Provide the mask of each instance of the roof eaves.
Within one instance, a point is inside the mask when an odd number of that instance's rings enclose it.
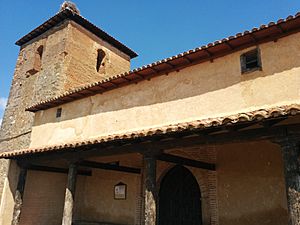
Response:
[[[169,134],[179,132],[201,130],[210,128],[215,127],[231,125],[248,122],[257,122],[268,119],[299,115],[300,113],[300,104],[292,104],[290,105],[276,106],[265,109],[260,109],[252,111],[238,113],[231,115],[221,117],[211,118],[175,124],[159,127],[118,134],[107,135],[94,139],[90,139],[83,141],[52,146],[46,146],[38,148],[32,148],[13,151],[9,151],[0,153],[0,158],[11,158],[20,157],[26,155],[30,155],[40,153],[44,153],[56,151],[66,151],[83,146],[105,143],[109,143],[114,141],[123,140],[131,140],[137,138],[152,137],[150,136]]]
[[[23,45],[29,41],[37,37],[58,24],[62,22],[66,19],[68,19],[72,20],[82,26],[96,35],[109,43],[132,58],[134,58],[138,56],[135,52],[123,44],[95,25],[80,15],[77,14],[67,8],[59,12],[41,25],[36,28],[28,34],[19,39],[15,44],[19,46]]]
[[[39,26],[37,27],[29,33],[20,38],[15,44],[19,46],[21,46],[28,42],[29,41],[37,37],[46,31],[50,29],[59,23],[60,23],[74,14],[73,13],[71,10],[67,9],[64,10],[59,12],[55,15]]]

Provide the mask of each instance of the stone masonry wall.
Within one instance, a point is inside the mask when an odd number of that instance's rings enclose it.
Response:
[[[130,58],[126,55],[106,42],[97,37],[93,34],[74,22],[70,22],[66,48],[67,53],[65,62],[64,71],[67,74],[65,84],[65,89],[69,89],[75,86],[79,86],[84,83],[96,80],[101,80],[130,70]],[[97,56],[98,50],[102,50],[105,54],[105,56],[103,60],[99,72],[96,68],[97,60]]]
[[[0,133],[0,151],[12,150],[25,148],[29,146],[30,142],[31,127],[33,122],[34,114],[25,111],[25,108],[29,106],[34,102],[39,101],[45,98],[57,95],[62,89],[63,78],[60,76],[63,63],[64,41],[62,41],[63,37],[67,35],[66,24],[62,24],[61,26],[48,33],[48,37],[42,37],[29,43],[25,46],[21,47],[18,58],[12,83],[9,97]],[[43,44],[44,48],[42,58],[42,66],[40,71],[32,75],[28,73],[35,60],[34,54],[37,48]],[[8,160],[1,160],[1,177],[5,177],[5,176],[9,162]],[[0,196],[1,198],[4,179],[0,179]]]
[[[12,83],[9,97],[0,133],[0,151],[15,150],[29,147],[30,142],[31,130],[35,114],[25,111],[25,108],[30,106],[37,102],[59,95],[69,89],[85,84],[101,80],[104,76],[94,73],[91,75],[83,70],[87,67],[81,65],[95,65],[96,59],[91,63],[92,57],[86,57],[87,53],[85,49],[85,54],[80,54],[87,44],[99,48],[104,45],[107,50],[110,45],[98,39],[92,38],[91,35],[81,35],[79,39],[74,38],[74,34],[85,32],[83,27],[72,25],[70,21],[66,21],[22,46],[19,53]],[[109,48],[118,53],[109,52],[112,61],[116,60],[115,64],[119,65],[117,72],[129,69],[129,59],[124,56],[119,57],[120,53],[115,49],[111,47]],[[0,201],[3,191],[4,179],[7,175],[8,168],[9,164],[9,160],[0,160]],[[44,46],[39,71],[32,72],[34,67],[36,66],[37,50],[40,46]],[[90,55],[94,56],[93,51]]]

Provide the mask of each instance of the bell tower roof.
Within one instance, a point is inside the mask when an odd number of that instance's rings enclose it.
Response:
[[[78,9],[74,3],[66,1],[62,4],[58,13],[39,26],[23,37],[16,42],[16,45],[21,46],[44,33],[54,27],[58,25],[66,20],[70,20],[80,25],[98,37],[107,42],[122,52],[133,58],[137,56],[135,52],[123,44],[95,25],[80,15],[80,13]]]

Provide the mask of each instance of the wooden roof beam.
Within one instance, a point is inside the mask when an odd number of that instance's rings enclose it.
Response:
[[[96,92],[91,90],[92,89],[88,90],[89,89],[82,91],[88,94],[91,95],[98,94]]]
[[[173,69],[176,67],[176,66],[172,64],[169,62],[164,62],[164,63]]]
[[[283,121],[284,120],[288,119],[286,118],[276,118],[278,119],[268,120],[264,121],[260,123],[263,127],[269,128],[276,125],[277,124]]]
[[[213,56],[213,52],[212,54],[208,49],[203,49],[204,52],[209,56],[210,60],[210,62],[213,62],[214,54]]]
[[[282,24],[277,24],[276,26],[280,32],[281,33],[285,33],[285,31],[281,25]]]
[[[144,79],[146,78],[138,72],[135,71],[134,74],[138,76],[139,78]]]
[[[105,163],[90,161],[84,160],[80,162],[79,161],[79,166],[87,167],[92,168],[98,169],[109,170],[128,173],[140,174],[141,172],[142,171],[138,168],[129,167],[116,165]]]
[[[253,33],[249,33],[249,35],[255,44],[256,42],[257,44],[258,40]]]
[[[133,80],[128,79],[126,76],[122,76],[121,78],[129,82]]]
[[[137,137],[132,144],[120,146],[116,143],[109,143],[110,148],[106,148],[107,146],[101,143],[97,144],[93,144],[86,149],[83,147],[79,147],[76,153],[68,151],[53,152],[46,154],[26,155],[21,158],[26,161],[33,162],[33,160],[52,159],[73,158],[82,159],[96,156],[100,156],[133,153],[140,153],[144,151],[150,151],[153,149],[169,150],[169,149],[190,147],[204,145],[217,145],[239,143],[255,141],[269,140],[275,138],[285,137],[288,135],[296,135],[300,136],[300,124],[293,124],[291,125],[288,124],[284,125],[279,125],[267,128],[266,127],[242,130],[237,132],[229,132],[210,135],[195,135],[190,137],[174,138],[172,134],[166,135],[160,135],[162,139],[154,141],[151,141],[151,137],[141,139]],[[18,157],[9,157],[13,159]],[[148,142],[144,143],[146,139]]]
[[[193,59],[192,61],[188,56],[183,56],[184,59],[189,63],[193,63]]]
[[[111,84],[115,87],[117,87],[119,86],[115,83],[111,81],[109,81],[107,82]]]
[[[157,156],[157,159],[161,161],[174,163],[176,164],[188,166],[197,168],[202,169],[215,171],[216,168],[215,164],[208,163],[191,159],[186,158],[169,154],[164,153],[162,154]]]
[[[161,71],[152,67],[147,68],[150,69],[155,73],[159,73]]]
[[[227,41],[225,41],[224,44],[225,44],[231,49],[229,50],[234,50],[234,47],[231,45],[233,44],[231,44]]]
[[[37,165],[30,164],[25,167],[29,170],[38,171],[39,171],[55,173],[59,173],[68,174],[68,170],[67,168],[63,168],[53,167]],[[90,176],[92,175],[92,172],[88,170],[79,170],[77,175]]]

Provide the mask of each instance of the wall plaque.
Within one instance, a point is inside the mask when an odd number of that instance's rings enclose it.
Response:
[[[114,199],[119,200],[124,200],[126,199],[127,191],[127,185],[121,182],[117,184],[114,187]]]

